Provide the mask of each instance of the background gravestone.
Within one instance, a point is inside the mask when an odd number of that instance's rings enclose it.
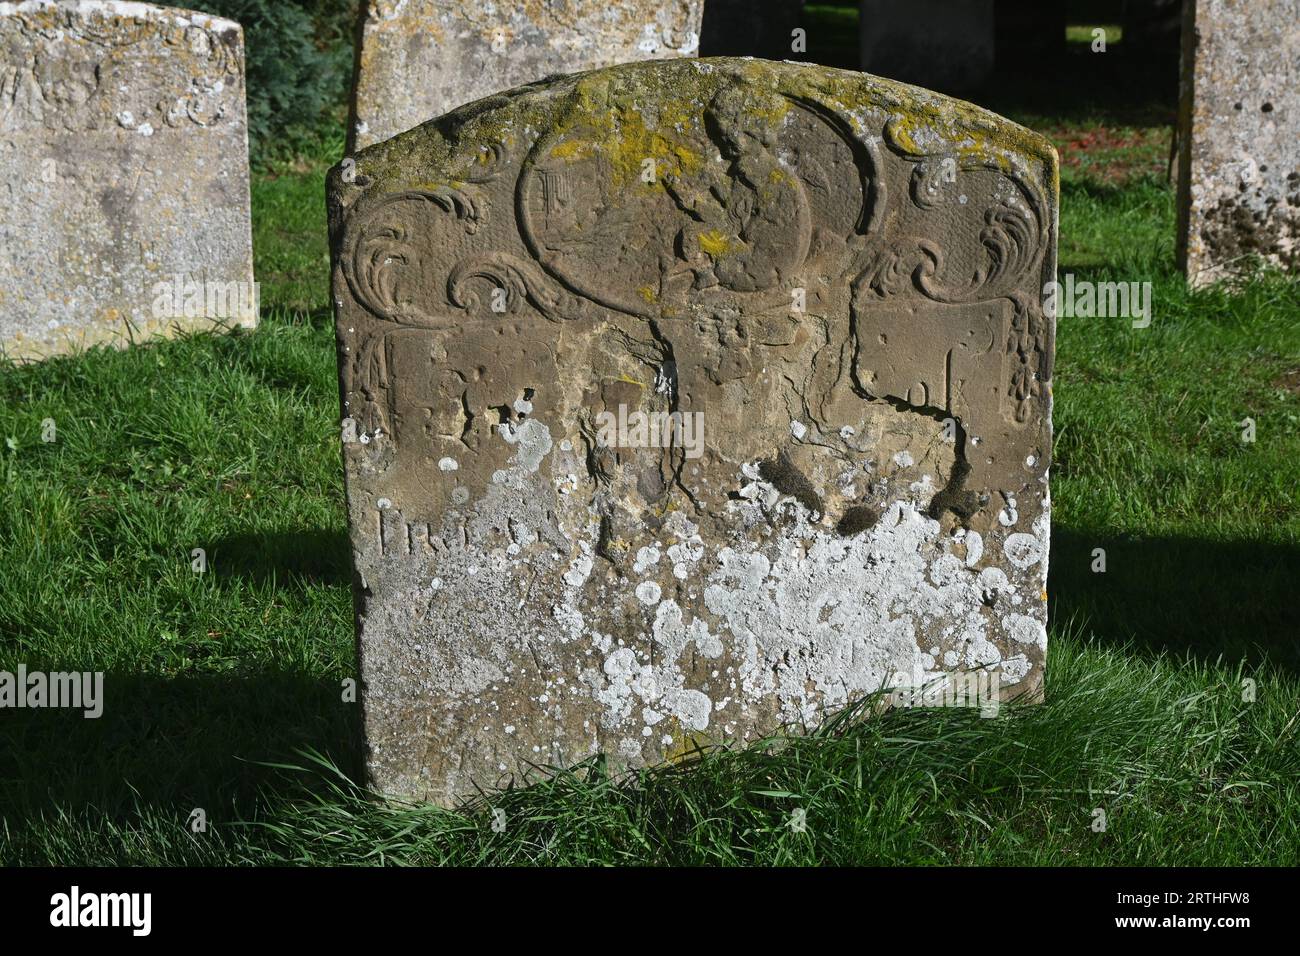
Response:
[[[749,56],[778,60],[802,58],[793,49],[793,32],[800,24],[804,4],[802,0],[706,0],[703,13],[700,47],[700,56]]]
[[[993,0],[861,0],[859,19],[861,67],[864,71],[946,92],[966,91],[981,85],[992,72],[995,62],[996,19]]]
[[[712,59],[629,65],[556,80],[478,103],[366,150],[331,172],[328,184],[347,487],[370,775],[385,793],[449,801],[521,777],[531,765],[566,765],[603,751],[617,769],[671,759],[702,742],[743,742],[787,724],[812,725],[860,696],[954,672],[997,671],[1007,695],[1037,692],[1044,670],[1053,327],[1040,303],[1055,270],[1057,157],[1046,140],[971,105],[853,72],[757,60]],[[683,428],[653,430],[676,414]]]
[[[1300,0],[1187,0],[1185,7],[1183,73],[1179,128],[1179,260],[1192,285],[1203,285],[1228,277],[1254,258],[1294,271],[1300,262]]]
[[[698,50],[703,0],[536,0],[526,3],[482,3],[477,0],[366,0],[359,32],[352,118],[349,127],[349,149],[366,147],[479,98],[552,75],[647,59],[695,55]]]
[[[8,193],[0,213],[0,348],[12,359],[33,359],[103,343],[119,344],[172,330],[255,324],[242,38],[238,24],[201,14],[134,3],[25,2],[0,4],[0,176]]]

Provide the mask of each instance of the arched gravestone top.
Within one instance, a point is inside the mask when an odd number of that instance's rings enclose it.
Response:
[[[1042,307],[1044,285],[1055,277],[1056,155],[1044,139],[968,104],[862,74],[787,63],[721,59],[628,65],[535,84],[478,102],[360,153],[332,171],[328,184],[347,479],[370,772],[384,792],[447,801],[520,778],[530,765],[567,765],[601,751],[622,767],[658,762],[706,742],[743,742],[786,725],[814,725],[835,709],[882,688],[918,685],[948,672],[996,672],[1003,698],[1039,690],[1044,664],[1053,326]]]
[[[141,3],[29,0],[0,4],[0,175],[8,191],[0,216],[0,354],[19,360],[37,359],[101,344],[123,344],[181,329],[256,325],[256,289],[253,285],[243,39],[238,23],[195,12]]]

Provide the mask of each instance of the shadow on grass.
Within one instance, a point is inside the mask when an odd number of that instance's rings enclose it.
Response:
[[[1149,174],[1141,178],[1127,181],[1122,183],[1104,182],[1081,178],[1062,183],[1059,191],[1062,205],[1085,199],[1105,204],[1121,205],[1132,196],[1135,186],[1153,187],[1162,191],[1168,187],[1162,177]]]
[[[213,541],[209,547],[209,557],[214,578],[220,584],[237,578],[261,584],[286,585],[293,581],[298,586],[330,585],[347,586],[351,581],[350,542],[344,530],[307,529],[307,530],[233,535]]]
[[[79,710],[29,709],[7,711],[0,725],[0,752],[7,756],[0,774],[0,816],[13,828],[21,819],[57,810],[72,812],[91,808],[99,814],[124,817],[136,806],[204,808],[210,818],[228,819],[251,808],[259,789],[274,785],[280,772],[263,763],[296,761],[296,751],[309,746],[329,756],[356,780],[360,772],[359,705],[343,701],[338,681],[269,672],[251,677],[222,676],[175,678],[109,673],[104,676],[102,716],[88,720]]]
[[[299,763],[299,751],[310,748],[328,756],[353,780],[360,780],[361,741],[358,705],[343,702],[338,681],[288,672],[266,672],[247,676],[171,677],[109,673],[105,678],[104,716],[92,721],[68,710],[10,710],[0,722],[0,818],[14,831],[53,812],[127,819],[140,806],[180,815],[202,806],[212,820],[231,821],[256,815],[261,793],[325,787],[323,779],[300,774],[289,780],[268,763]],[[1105,642],[1205,661],[1265,661],[1300,674],[1300,548],[1248,542],[1213,542],[1182,538],[1123,538],[1059,527],[1053,530],[1050,592],[1057,629],[1071,621],[1082,623]],[[334,576],[340,584],[348,579],[346,536],[337,531],[307,531],[226,539],[219,544],[221,574],[277,581],[280,588],[294,575]],[[1095,548],[1105,549],[1106,572],[1096,574],[1092,568]]]
[[[1055,622],[1079,621],[1102,640],[1122,643],[1131,639],[1139,649],[1155,654],[1165,650],[1178,659],[1188,654],[1201,661],[1267,661],[1298,674],[1300,668],[1300,548],[1248,541],[1216,542],[1182,538],[1122,538],[1054,526],[1052,535],[1049,575],[1050,611]],[[1105,550],[1105,573],[1093,572],[1095,548]]]

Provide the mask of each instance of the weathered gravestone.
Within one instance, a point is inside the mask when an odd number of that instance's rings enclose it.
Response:
[[[1192,285],[1203,285],[1229,277],[1256,259],[1287,269],[1300,269],[1300,0],[1187,0],[1185,11],[1182,91],[1179,130],[1179,259]]]
[[[706,0],[701,29],[700,56],[748,56],[780,60],[801,58],[806,49],[796,51],[794,32],[800,25],[804,5],[803,0]]]
[[[720,59],[631,65],[560,79],[480,102],[372,148],[333,170],[328,184],[347,485],[370,773],[383,792],[446,801],[521,777],[530,764],[566,765],[601,751],[618,767],[668,760],[703,741],[743,742],[787,724],[816,725],[828,712],[882,688],[919,685],[945,672],[997,672],[1004,696],[1038,690],[1044,670],[1053,327],[1040,304],[1055,267],[1056,156],[1045,140],[977,107],[861,74],[789,63]]]
[[[366,147],[479,98],[553,75],[648,59],[695,55],[698,50],[703,0],[531,0],[527,2],[482,3],[477,0],[366,0],[359,32],[352,117],[349,129],[350,148]]]
[[[0,176],[8,193],[0,213],[0,349],[11,358],[35,359],[103,343],[119,344],[174,330],[256,324],[256,295],[253,287],[242,35],[238,24],[197,13],[127,2],[29,2],[0,4]]]
[[[862,70],[948,92],[968,91],[979,86],[987,80],[994,67],[996,26],[994,0],[911,0],[905,3],[898,0],[861,0],[859,8],[859,34]]]

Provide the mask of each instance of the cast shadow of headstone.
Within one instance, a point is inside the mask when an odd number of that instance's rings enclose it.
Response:
[[[0,770],[0,820],[20,829],[23,820],[84,811],[122,821],[136,813],[184,814],[202,807],[213,824],[253,817],[259,792],[309,792],[327,783],[318,773],[294,774],[265,764],[307,764],[300,751],[315,751],[328,757],[351,780],[361,780],[359,715],[354,693],[347,701],[339,679],[286,670],[185,677],[109,672],[103,676],[102,715],[91,719],[74,709],[9,709],[0,722],[0,753],[7,755]],[[347,587],[351,572],[345,531],[306,530],[232,536],[207,545],[211,574],[223,588],[251,582],[275,592],[323,586]]]
[[[207,549],[211,569],[215,580],[222,585],[237,581],[297,587],[320,585],[347,586],[351,580],[350,547],[346,530],[340,529],[314,529],[233,535],[211,542]]]
[[[103,677],[102,712],[96,719],[72,709],[25,709],[8,711],[0,725],[0,752],[7,755],[0,773],[0,819],[20,828],[22,819],[88,810],[114,819],[128,819],[135,810],[185,814],[203,807],[210,821],[230,823],[254,812],[258,792],[325,785],[308,774],[295,775],[294,782],[268,763],[303,765],[297,752],[311,749],[328,756],[351,779],[359,779],[359,728],[356,703],[344,701],[339,681],[290,673],[174,678],[110,672]]]
[[[1056,622],[1077,621],[1102,642],[1131,643],[1145,653],[1167,652],[1177,660],[1189,656],[1200,661],[1267,663],[1300,674],[1300,548],[1249,541],[1219,542],[1176,537],[1124,538],[1053,527],[1049,572],[1050,618]],[[1094,571],[1099,559],[1104,551],[1105,571]]]

